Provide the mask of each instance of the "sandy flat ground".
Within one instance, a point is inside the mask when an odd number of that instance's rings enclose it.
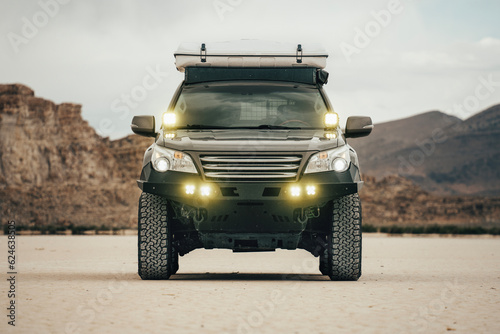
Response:
[[[136,236],[18,236],[18,270],[16,291],[17,315],[15,328],[7,325],[8,282],[1,283],[2,318],[0,332],[5,333],[251,333],[347,333],[356,332],[379,333],[427,332],[500,333],[500,238],[408,238],[365,235],[363,242],[363,275],[358,282],[333,282],[319,274],[317,259],[305,251],[279,251],[272,253],[234,253],[224,250],[198,250],[181,258],[179,273],[166,281],[141,281],[136,272]],[[7,278],[7,254],[6,237],[1,235],[1,273]]]

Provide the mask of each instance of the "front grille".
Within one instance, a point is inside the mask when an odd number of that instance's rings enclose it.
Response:
[[[295,181],[298,173],[302,158],[301,156],[271,156],[261,155],[257,156],[229,155],[201,155],[200,159],[206,179],[217,181]]]

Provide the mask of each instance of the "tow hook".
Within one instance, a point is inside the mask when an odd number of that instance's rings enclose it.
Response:
[[[301,215],[300,213],[297,217],[297,221],[301,224],[305,225],[307,222],[308,218],[305,214],[305,211],[303,210],[301,210]]]
[[[305,209],[304,210],[304,214],[306,218],[318,218],[320,215],[320,208],[316,206],[317,207],[309,207]]]
[[[198,225],[203,222],[206,218],[207,214],[207,211],[204,209],[197,209],[193,216],[193,220],[196,225]]]

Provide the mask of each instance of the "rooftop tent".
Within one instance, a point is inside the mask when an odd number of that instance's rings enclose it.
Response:
[[[185,84],[191,84],[204,82],[223,81],[246,80],[271,81],[280,81],[309,84],[318,84],[322,85],[327,83],[328,74],[325,70],[308,67],[269,68],[264,68],[246,67],[242,68],[230,67],[196,67],[190,66],[185,68]]]
[[[272,68],[297,67],[306,67],[320,69],[325,68],[326,64],[327,52],[323,47],[317,44],[299,44],[285,43],[251,40],[241,40],[237,41],[213,43],[182,43],[174,54],[176,61],[176,67],[180,72],[184,72],[187,67],[207,67]]]

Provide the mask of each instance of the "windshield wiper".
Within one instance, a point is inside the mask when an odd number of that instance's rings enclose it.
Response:
[[[256,128],[261,129],[301,129],[301,127],[291,127],[279,125],[274,125],[264,124],[256,127]]]
[[[192,124],[187,124],[186,126],[180,127],[178,128],[181,129],[230,129],[231,127],[224,126],[210,125]]]
[[[303,129],[300,127],[290,127],[278,125],[273,125],[265,124],[257,126],[225,126],[211,125],[191,124],[187,124],[187,125],[180,127],[177,128],[180,129]]]

